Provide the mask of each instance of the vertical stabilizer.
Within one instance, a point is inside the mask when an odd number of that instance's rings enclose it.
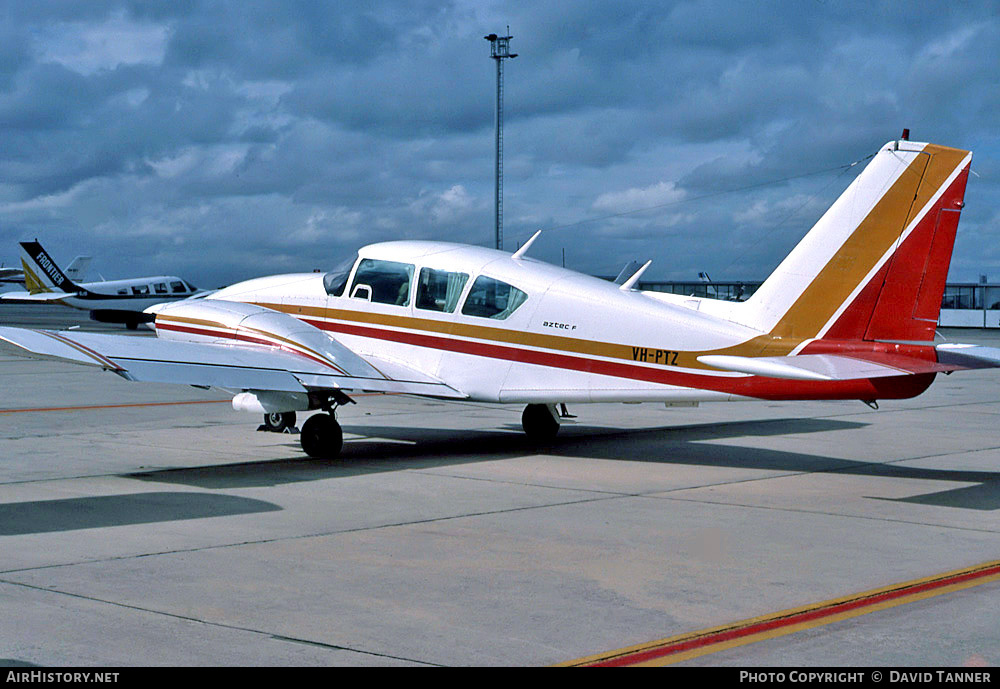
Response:
[[[85,279],[88,267],[93,258],[89,256],[77,256],[66,268],[65,273],[69,278],[75,282],[79,282]]]
[[[969,151],[903,140],[887,143],[747,303],[746,323],[777,337],[801,340],[813,338],[932,341],[951,256],[971,159]]]
[[[24,272],[26,287],[29,293],[34,294],[48,292],[79,292],[77,285],[67,276],[63,272],[37,241],[20,243],[22,265]]]

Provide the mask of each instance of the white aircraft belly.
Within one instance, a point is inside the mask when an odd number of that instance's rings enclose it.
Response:
[[[511,365],[498,400],[505,403],[608,402],[626,402],[643,401],[652,402],[729,400],[731,395],[723,393],[572,370],[516,362]]]

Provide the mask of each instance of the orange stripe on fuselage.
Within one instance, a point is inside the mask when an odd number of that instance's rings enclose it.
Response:
[[[362,311],[270,303],[254,302],[256,305],[289,314],[304,320],[313,319],[336,320],[394,328],[400,328],[451,337],[465,338],[554,350],[592,356],[634,361],[633,345],[621,344],[537,333],[487,326],[407,316],[400,316]],[[705,352],[679,352],[676,367],[710,370],[695,359]],[[641,347],[649,350],[655,350],[656,346],[646,341]],[[662,345],[661,350],[669,349]]]

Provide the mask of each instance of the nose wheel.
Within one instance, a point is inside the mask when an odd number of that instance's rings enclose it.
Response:
[[[261,430],[280,433],[295,426],[296,419],[296,415],[294,411],[288,412],[275,412],[264,414],[264,422]]]
[[[343,447],[343,433],[340,425],[332,414],[326,413],[319,413],[308,418],[300,429],[300,440],[302,448],[310,457],[320,459],[332,459],[338,457]]]

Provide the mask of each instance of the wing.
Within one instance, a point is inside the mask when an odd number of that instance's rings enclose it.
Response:
[[[393,363],[390,376],[326,334],[314,329],[326,341],[322,352],[313,347],[293,347],[243,341],[225,342],[189,342],[149,337],[0,327],[0,339],[16,347],[22,354],[98,367],[111,371],[131,381],[175,383],[228,389],[301,393],[326,390],[389,392],[462,399],[467,396],[435,378],[399,363]]]

